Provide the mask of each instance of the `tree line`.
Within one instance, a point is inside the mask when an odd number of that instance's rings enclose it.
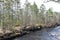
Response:
[[[25,1],[23,8],[21,8],[21,4],[20,0],[0,0],[0,26],[3,28],[8,28],[8,29],[12,28],[17,25],[22,25],[35,24],[44,24],[53,23],[57,22],[60,23],[60,19],[59,16],[60,18],[60,13],[58,12],[54,12],[53,13],[52,8],[49,8],[47,11],[45,5],[43,4],[42,3],[39,9],[37,5],[34,1],[33,5],[30,5],[32,4],[28,2],[28,0]]]

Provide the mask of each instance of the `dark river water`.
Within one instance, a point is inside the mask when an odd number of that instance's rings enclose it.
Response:
[[[38,31],[32,32],[29,34],[24,35],[24,36],[13,39],[14,40],[60,40],[60,26],[53,28],[43,28],[43,29]]]

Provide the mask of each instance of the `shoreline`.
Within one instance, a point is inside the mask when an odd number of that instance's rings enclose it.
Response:
[[[26,35],[24,34],[29,34],[31,32],[37,31],[42,29],[43,28],[53,28],[57,26],[60,26],[60,24],[56,23],[54,25],[52,24],[48,25],[42,24],[40,25],[28,26],[21,29],[18,31],[19,30],[15,30],[19,32],[14,33],[16,32],[9,33],[3,34],[5,35],[0,36],[0,40],[6,40],[15,38],[19,36],[20,37]],[[20,32],[20,30],[21,30],[21,31]],[[1,35],[1,34],[0,33],[0,35]]]

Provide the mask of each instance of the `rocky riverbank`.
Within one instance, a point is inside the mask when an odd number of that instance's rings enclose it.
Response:
[[[0,40],[4,40],[7,39],[5,40],[12,38],[14,38],[18,36],[22,36],[31,32],[32,31],[40,30],[41,29],[45,27],[45,28],[49,28],[53,27],[60,26],[60,24],[56,23],[50,23],[48,24],[39,24],[41,25],[37,24],[33,25],[21,26],[14,27],[12,31],[10,30],[5,30],[5,34],[2,30],[1,28],[0,31]]]

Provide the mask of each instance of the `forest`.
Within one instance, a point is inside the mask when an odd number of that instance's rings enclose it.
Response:
[[[32,4],[28,2],[30,1],[26,0],[25,2],[23,6],[24,7],[21,7],[21,3],[20,0],[0,0],[0,29],[3,29],[5,32],[6,28],[8,30],[13,30],[15,27],[20,26],[20,27],[30,25],[42,24],[46,24],[51,23],[49,24],[54,23],[60,23],[60,12],[53,12],[52,8],[49,8],[47,11],[45,5],[43,4],[42,3],[39,9],[37,5],[34,1],[33,5],[30,5]],[[60,0],[56,1],[54,2],[60,3]],[[53,1],[55,0],[51,0],[49,1]],[[47,2],[48,2],[48,1],[47,0]]]

